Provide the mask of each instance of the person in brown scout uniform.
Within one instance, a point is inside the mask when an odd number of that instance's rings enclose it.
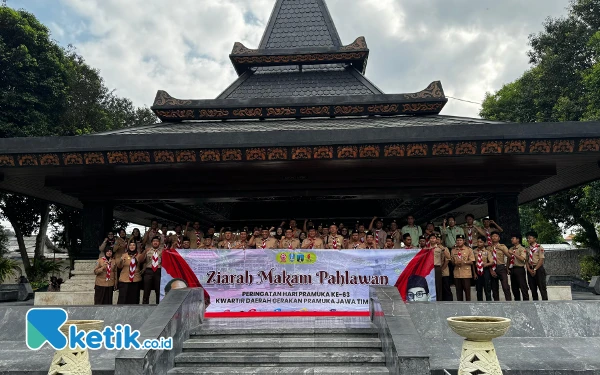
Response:
[[[356,231],[351,234],[350,239],[348,242],[346,249],[364,249],[364,243],[360,241],[359,233]]]
[[[370,231],[366,233],[365,245],[365,249],[371,250],[375,250],[380,248],[379,247],[375,240],[375,236],[373,232]]]
[[[182,249],[187,249],[185,250],[191,249],[191,240],[187,237],[183,237],[182,240]]]
[[[465,239],[465,245],[471,248],[476,245],[476,240],[479,235],[478,227],[474,223],[474,214],[466,214],[465,217],[466,223],[462,227]]]
[[[300,242],[298,239],[294,237],[294,229],[290,227],[285,230],[285,232],[284,237],[280,240],[279,244],[279,248],[281,249],[285,249],[292,250],[300,248]]]
[[[381,249],[384,248],[387,234],[383,228],[383,221],[375,216],[372,220],[369,226],[369,230],[373,233],[376,245]]]
[[[246,228],[243,228],[243,229],[239,231],[239,237],[237,241],[235,241],[234,246],[235,249],[241,249],[245,250],[249,248],[248,233]]]
[[[444,261],[445,255],[444,257],[443,247],[437,242],[438,238],[435,234],[431,234],[429,240],[430,244],[433,248],[434,273],[435,277],[436,299],[441,299],[443,293],[442,288],[442,268]]]
[[[308,231],[308,236],[302,243],[301,248],[304,249],[323,249],[323,241],[317,236],[317,232],[315,228],[314,227],[310,227]]]
[[[492,245],[488,247],[489,256],[488,258],[488,262],[492,263],[490,272],[492,277],[491,281],[492,287],[492,293],[494,301],[499,301],[499,287],[498,282],[500,282],[507,302],[512,300],[510,289],[508,282],[508,270],[506,264],[507,256],[509,256],[508,248],[504,245],[499,243],[500,239],[500,234],[497,232],[491,232]]]
[[[538,300],[538,287],[543,301],[548,299],[546,280],[546,272],[544,268],[544,259],[545,259],[543,247],[537,244],[537,232],[532,231],[527,234],[527,240],[530,246],[529,248],[527,264],[528,270],[528,279],[529,287],[531,291],[533,300]]]
[[[203,247],[203,243],[202,238],[203,240],[204,235],[200,228],[200,223],[196,221],[197,222],[194,222],[192,227],[189,231],[188,228],[190,223],[188,222],[186,226],[186,236],[190,239],[191,243],[191,247],[194,249],[199,249]]]
[[[471,283],[472,273],[471,264],[475,261],[472,249],[465,245],[465,235],[457,235],[456,242],[456,247],[453,248],[451,252],[451,261],[454,265],[454,282],[456,287],[457,297],[457,301],[471,301]]]
[[[214,245],[214,241],[212,237],[204,237],[202,241],[203,241],[202,245],[201,245],[200,249],[217,249],[216,245],[215,247]]]
[[[450,286],[450,272],[449,265],[451,258],[450,252],[447,247],[444,246],[442,242],[443,238],[441,234],[437,238],[437,246],[442,249],[442,254],[441,252],[442,260],[441,272],[442,278],[442,291],[441,300],[446,301],[453,301],[453,295]],[[439,297],[436,296],[436,299],[439,300]]]
[[[151,246],[146,249],[145,260],[143,275],[143,293],[142,304],[149,304],[150,295],[152,290],[155,292],[156,302],[158,305],[160,294],[161,266],[162,254],[163,249],[160,245],[160,238],[157,236],[151,240]]]
[[[113,293],[115,285],[117,270],[116,263],[113,256],[113,249],[107,248],[104,256],[98,259],[97,264],[94,270],[94,274],[96,275],[95,282],[94,305],[112,305],[113,301]]]
[[[487,217],[483,219],[483,228],[477,227],[475,227],[479,233],[481,235],[485,237],[486,237],[487,245],[490,246],[492,245],[491,233],[495,231],[499,233],[503,232],[503,229],[501,227],[488,217]]]
[[[397,249],[401,248],[402,240],[402,234],[398,227],[396,220],[395,221],[394,219],[390,225],[390,230],[388,234],[389,237],[390,235],[393,239],[395,248]]]
[[[261,233],[261,237],[259,238],[252,237],[249,244],[251,246],[256,246],[256,249],[278,249],[279,243],[275,238],[270,235],[270,233],[273,228],[271,230],[263,228],[260,233]]]
[[[384,249],[395,249],[396,247],[394,241],[394,237],[393,237],[390,235],[388,235],[385,242]]]
[[[478,236],[477,241],[476,240],[477,246],[474,250],[475,263],[473,263],[474,273],[474,277],[476,284],[477,301],[483,301],[483,294],[485,294],[486,301],[492,301],[491,285],[491,275],[490,268],[494,263],[489,261],[490,258],[488,249],[486,248],[487,238],[486,236]]]
[[[99,247],[100,254],[104,253],[106,249],[107,249],[113,250],[117,240],[114,235],[114,231],[107,232],[107,236]]]
[[[223,240],[219,242],[218,247],[220,249],[233,249],[235,246],[235,242],[233,233],[232,229],[228,227],[228,228],[225,229],[224,236]]]
[[[363,223],[359,223],[358,225],[358,229],[359,239],[362,243],[365,243],[366,239],[366,236],[365,227]]]
[[[183,240],[184,234],[182,229],[182,225],[178,224],[177,224],[174,229],[175,233],[170,236],[171,240],[172,247],[176,249],[181,249],[183,244]]]
[[[433,246],[432,244],[431,246],[430,239],[431,235],[434,235],[435,227],[434,223],[430,222],[428,223],[427,223],[425,231],[423,234],[423,237],[424,235],[426,241],[425,248],[432,248]]]
[[[424,249],[427,248],[427,240],[425,236],[424,235],[420,235],[418,239],[419,242],[418,243],[420,249]]]
[[[329,226],[329,235],[326,237],[324,245],[325,249],[328,249],[339,250],[343,249],[343,244],[344,240],[343,236],[339,235],[338,232],[338,228],[336,224],[335,223]]]
[[[302,231],[301,229],[297,227],[297,221],[293,219],[291,219],[289,223],[289,227],[292,229],[294,238],[298,239],[300,234]],[[282,222],[282,227],[286,228],[285,227],[285,222]]]
[[[164,241],[163,237],[159,230],[159,225],[157,220],[156,219],[152,219],[150,228],[144,235],[142,241],[142,250],[145,250],[146,247],[149,246],[153,238],[158,236],[160,238],[160,242],[161,246],[164,242]]]
[[[142,278],[142,269],[145,260],[146,252],[138,252],[136,243],[132,241],[128,245],[128,251],[118,261],[117,266],[122,269],[119,281],[119,295],[117,304],[139,304],[140,296],[140,285]]]
[[[406,250],[410,250],[417,249],[413,246],[412,239],[410,233],[406,233],[401,237],[403,238],[404,248]]]
[[[509,250],[510,257],[508,261],[509,265],[510,281],[511,287],[515,301],[520,301],[522,296],[523,301],[529,301],[529,296],[526,276],[525,265],[527,257],[527,250],[521,245],[522,237],[520,233],[511,235],[511,242],[513,246]]]

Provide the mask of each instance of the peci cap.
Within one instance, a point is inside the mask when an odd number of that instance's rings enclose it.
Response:
[[[459,235],[456,235],[456,239],[463,239],[464,241],[465,237],[465,236],[461,234],[457,234]]]

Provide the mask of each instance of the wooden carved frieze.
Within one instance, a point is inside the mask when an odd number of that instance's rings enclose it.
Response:
[[[233,114],[234,116],[243,117],[254,117],[263,116],[263,112],[261,108],[243,108],[239,109],[233,110]]]
[[[492,141],[488,142],[483,142],[481,146],[481,153],[484,154],[501,154],[503,149],[501,141]]]
[[[129,151],[129,156],[131,163],[150,163],[150,156],[149,152],[145,151]]]
[[[380,154],[380,147],[377,145],[361,145],[359,149],[359,154],[360,158],[379,158]]]
[[[524,140],[512,140],[510,141],[506,141],[504,145],[504,153],[508,154],[521,153],[525,153],[526,151],[526,141]]]
[[[369,113],[395,113],[399,111],[399,105],[397,104],[392,104],[390,105],[373,105],[368,107],[367,109]]]
[[[85,164],[89,165],[98,164],[105,164],[104,155],[100,152],[92,152],[90,153],[85,153],[84,156]]]
[[[20,166],[36,166],[38,165],[38,161],[36,155],[32,154],[27,154],[23,155],[19,155],[18,157],[18,161]]]
[[[217,150],[209,149],[205,149],[207,150],[200,150],[199,153],[199,160],[203,162],[217,162],[221,160],[221,153]]]
[[[441,143],[435,143],[432,148],[432,155],[435,156],[453,155],[454,144],[452,143],[445,142]]]
[[[181,100],[171,97],[166,91],[160,90],[159,90],[155,98],[154,104],[155,106],[170,105],[176,106],[177,105],[187,105],[191,104],[192,100]]]
[[[574,150],[574,140],[555,140],[553,143],[553,152],[556,153],[572,153]]]
[[[404,157],[405,155],[405,145],[399,144],[394,144],[392,145],[386,145],[384,148],[384,156],[387,157]]]
[[[183,119],[193,119],[194,117],[193,110],[157,110],[156,113],[157,116],[166,118]]]
[[[313,155],[314,159],[329,159],[333,158],[333,147],[331,146],[318,146],[313,148]]]
[[[338,146],[337,149],[337,157],[341,159],[357,158],[358,156],[358,147],[356,146]]]
[[[316,62],[348,60],[361,60],[366,56],[366,52],[354,52],[352,53],[335,53],[313,54],[285,55],[267,55],[251,56],[233,57],[233,61],[238,64],[278,64]]]
[[[292,160],[300,160],[311,159],[312,157],[312,148],[310,147],[294,147],[293,149],[292,147],[292,152],[291,156]]]
[[[0,155],[0,166],[3,166],[14,167],[15,165],[14,159],[12,155]]]
[[[428,112],[432,112],[439,111],[443,107],[444,103],[409,103],[407,104],[402,104],[402,113]]]
[[[550,153],[551,151],[551,141],[547,140],[542,140],[540,141],[533,141],[530,143],[529,150],[530,153]]]
[[[196,155],[195,151],[191,150],[180,150],[175,152],[176,161],[181,163],[188,162],[196,162]],[[215,151],[218,158],[219,154],[218,151]]]
[[[267,159],[270,160],[287,160],[288,158],[288,153],[286,148],[280,147],[278,148],[269,148],[267,151]]]
[[[425,89],[419,92],[410,94],[406,94],[403,96],[407,99],[412,99],[435,98],[443,98],[445,97],[442,89],[440,81],[434,81]]]
[[[109,164],[128,164],[128,159],[127,152],[125,151],[117,151],[115,152],[109,152],[107,153],[107,157]]]
[[[162,150],[160,151],[154,151],[154,159],[156,163],[174,163],[175,161],[174,153],[171,151],[166,150]]]
[[[428,151],[428,147],[427,144],[420,143],[418,144],[408,144],[406,147],[406,155],[410,157],[415,156],[427,156]]]
[[[304,107],[300,109],[300,113],[303,115],[328,115],[330,114],[330,110],[329,106],[319,106],[317,107]]]
[[[204,109],[199,111],[199,117],[202,118],[217,118],[229,116],[229,111],[224,109],[212,109],[204,110]]]
[[[579,141],[579,149],[578,147],[579,152],[596,152],[600,151],[600,138],[586,138],[588,139],[583,139]]]
[[[364,107],[360,106],[335,106],[334,109],[334,114],[337,115],[341,115],[352,114],[361,113],[364,111]]]
[[[368,48],[364,36],[360,36],[352,43],[348,45],[344,46],[343,46],[339,49],[346,51],[359,50],[363,50]]]
[[[83,163],[83,158],[81,154],[77,153],[65,153],[67,154],[63,154],[63,163],[66,165],[82,165]]]
[[[240,149],[223,149],[222,151],[221,149],[222,160],[225,161],[241,161],[242,159],[242,153]]]
[[[246,160],[251,161],[258,161],[258,160],[262,161],[266,160],[266,150],[263,148],[251,148],[246,150]]]
[[[267,108],[267,116],[284,116],[295,115],[296,113],[296,109],[292,108]]]
[[[461,142],[456,145],[456,155],[475,155],[477,152],[477,146],[475,142]]]
[[[43,154],[39,156],[40,164],[40,165],[44,166],[48,165],[59,166],[60,164],[60,159],[58,155],[56,154]]]

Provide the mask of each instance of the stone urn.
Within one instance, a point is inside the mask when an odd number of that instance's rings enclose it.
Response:
[[[91,365],[87,348],[83,349],[79,348],[71,349],[68,346],[63,349],[55,352],[48,374],[49,375],[92,375]],[[100,320],[68,320],[59,330],[68,337],[68,333],[70,325],[75,325],[79,331],[83,331],[88,332],[92,330],[102,331],[104,327],[104,321]]]
[[[511,320],[507,318],[499,317],[477,316],[461,316],[446,318],[451,329],[457,334],[465,338],[463,343],[459,367],[458,371],[458,375],[484,374],[494,375],[502,375],[501,368],[495,350],[492,339],[502,336],[506,333],[510,326]]]

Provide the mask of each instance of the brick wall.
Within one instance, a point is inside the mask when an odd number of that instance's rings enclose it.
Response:
[[[550,251],[545,252],[545,261],[544,266],[548,275],[563,275],[580,277],[580,258],[586,255],[592,255],[592,251],[589,249],[578,249],[576,250]]]

